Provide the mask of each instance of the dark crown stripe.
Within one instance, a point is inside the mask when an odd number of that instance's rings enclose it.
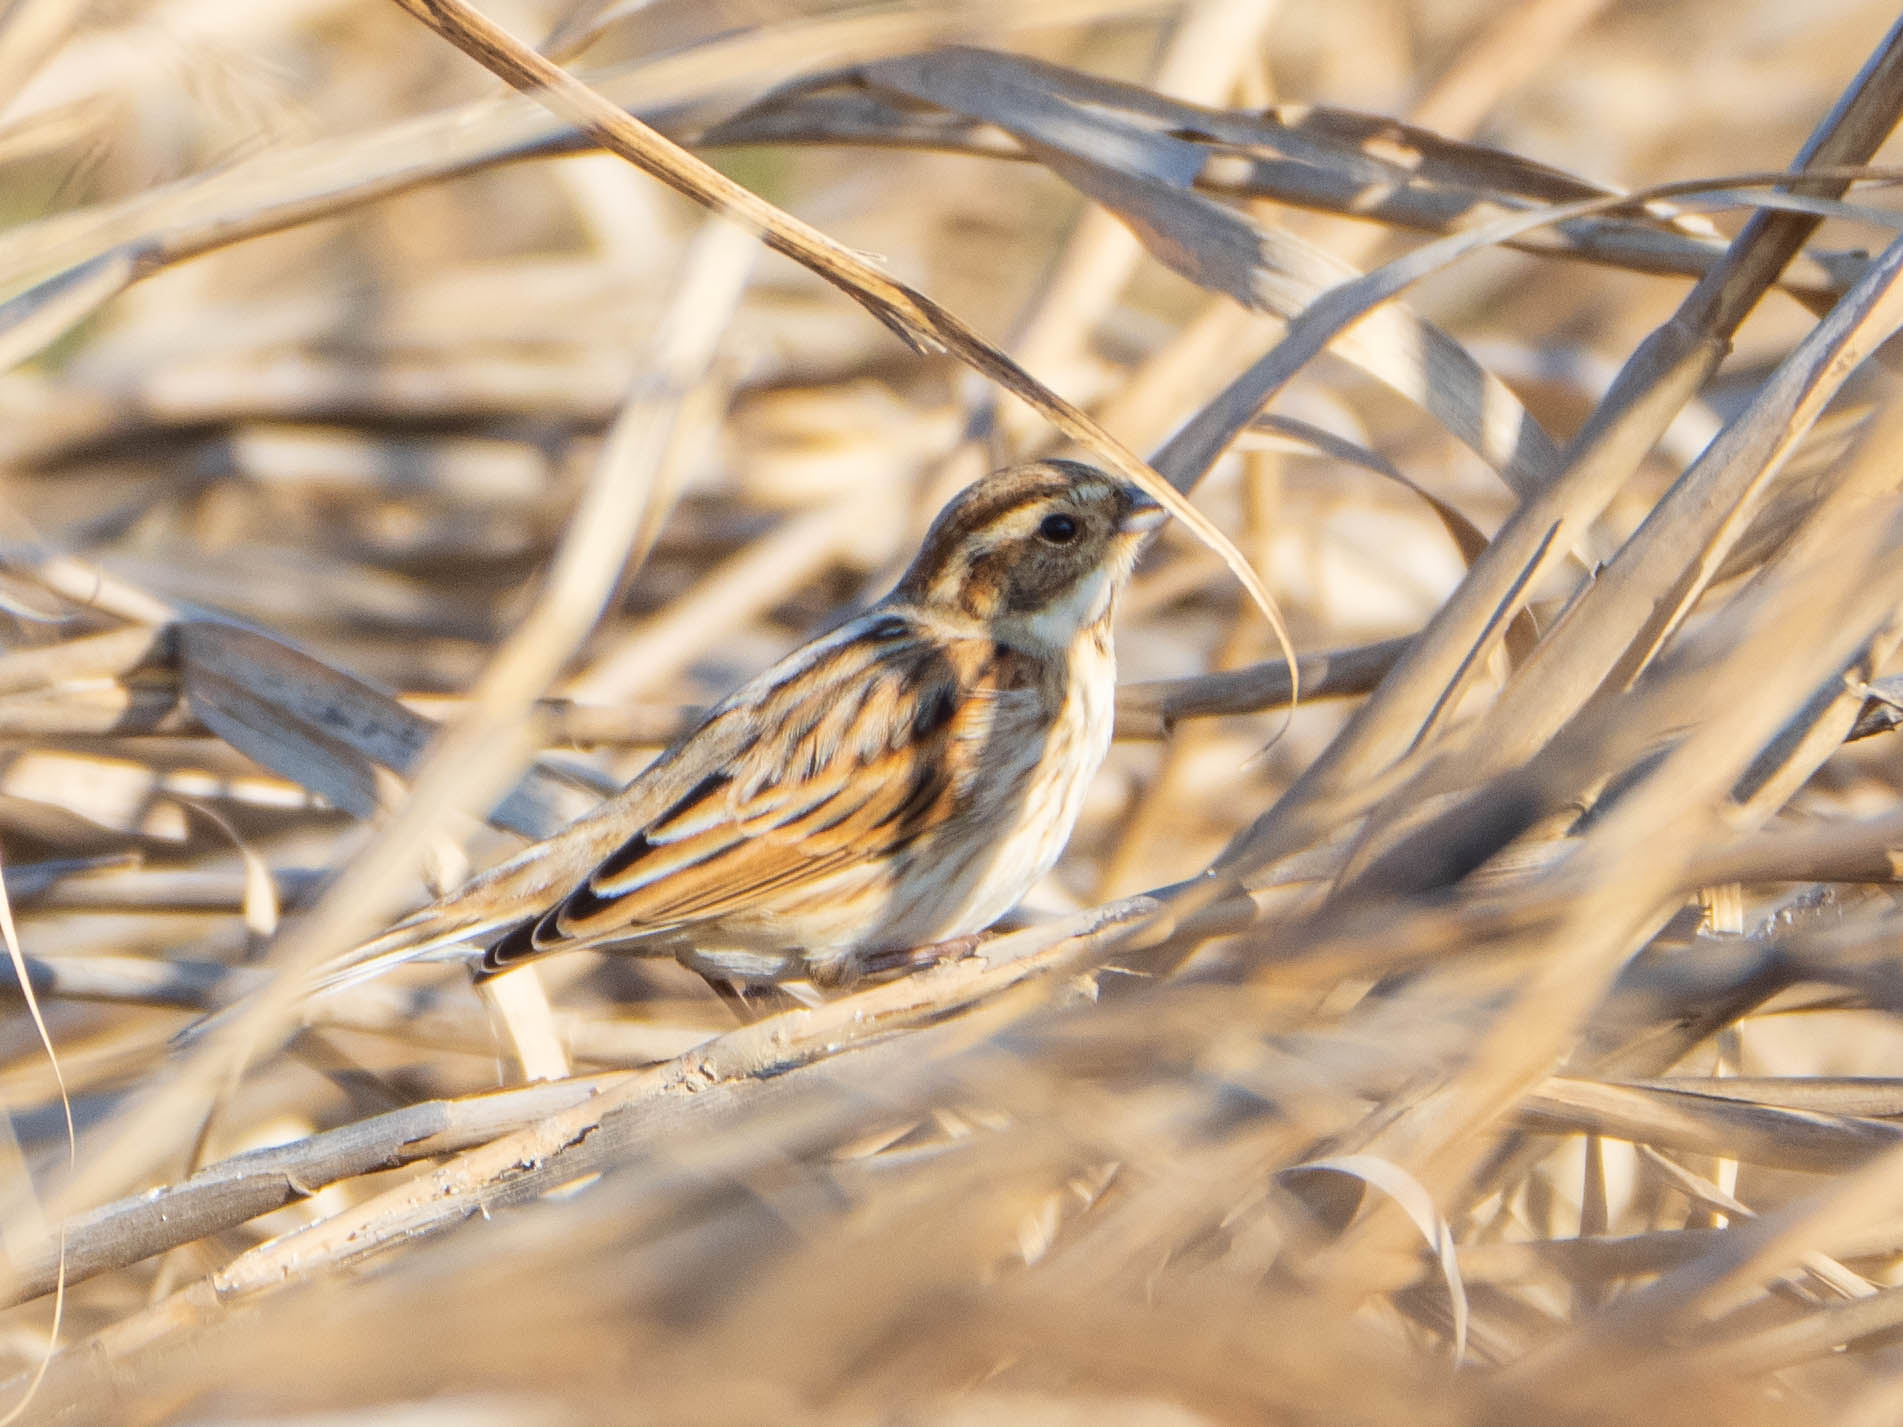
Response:
[[[978,534],[1018,510],[1075,488],[1077,478],[1064,471],[1038,468],[1012,480],[983,482],[964,491],[935,521],[904,583],[908,588],[926,590],[951,571],[971,536]]]

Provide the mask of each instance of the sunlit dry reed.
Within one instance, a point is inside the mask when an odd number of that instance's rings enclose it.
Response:
[[[1323,4],[738,6],[492,4],[503,39],[445,0],[88,7],[29,0],[0,16],[0,461],[8,494],[0,584],[0,853],[19,959],[59,1065],[20,1000],[0,1031],[6,1399],[29,1421],[886,1422],[1889,1422],[1898,1414],[1903,1247],[1895,738],[1903,528],[1890,374],[1903,248],[1866,172],[1903,112],[1903,46],[1882,7]],[[1172,528],[1120,600],[1115,739],[1065,854],[1015,918],[957,958],[897,957],[804,1003],[733,1010],[673,961],[571,952],[487,1002],[455,966],[413,965],[312,999],[312,969],[609,797],[729,691],[890,589],[946,498],[982,471],[1054,454],[1135,466],[1138,452],[1246,559],[1290,616],[1300,678],[1212,548]],[[530,36],[573,83],[504,41]]]

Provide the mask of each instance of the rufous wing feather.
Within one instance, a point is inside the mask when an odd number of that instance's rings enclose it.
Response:
[[[819,654],[834,667],[800,667],[761,701],[771,711],[758,738],[727,766],[705,776],[607,855],[555,906],[494,944],[484,962],[491,971],[551,951],[692,932],[697,925],[746,919],[770,922],[777,907],[804,900],[817,886],[861,864],[883,861],[944,826],[952,803],[966,794],[1002,711],[1021,718],[1031,714],[1036,695],[1016,686],[990,641],[933,638],[896,617],[874,615],[865,624],[885,637],[848,639]]]

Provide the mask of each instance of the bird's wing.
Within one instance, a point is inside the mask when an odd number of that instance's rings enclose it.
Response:
[[[615,820],[623,839],[543,914],[514,928],[490,949],[484,964],[494,970],[546,952],[672,933],[736,915],[763,915],[799,901],[817,882],[853,865],[896,855],[934,831],[969,792],[992,739],[1036,737],[1045,704],[1023,657],[979,639],[945,640],[898,614],[874,611],[797,654],[735,695],[669,756],[668,801],[652,811],[646,773],[614,802],[643,797],[642,815]]]
[[[626,837],[626,830],[666,808],[691,786],[695,776],[677,755],[692,745],[697,759],[711,764],[738,754],[742,742],[740,726],[715,714],[674,748],[655,761],[626,788],[551,837],[538,841],[325,965],[313,978],[313,991],[335,990],[371,979],[398,965],[420,960],[465,959],[482,954],[484,945],[559,901]]]

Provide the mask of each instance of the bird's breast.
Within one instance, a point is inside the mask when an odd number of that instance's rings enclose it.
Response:
[[[943,940],[983,930],[1011,910],[1054,865],[1073,831],[1089,786],[1109,747],[1114,714],[1114,660],[1106,630],[1088,630],[1079,635],[1066,660],[1036,695],[1043,708],[1036,728],[1020,724],[1008,734],[997,730],[980,757],[981,766],[964,808],[942,828],[935,844],[913,870],[911,894],[894,905],[899,914],[878,939],[905,944]]]

